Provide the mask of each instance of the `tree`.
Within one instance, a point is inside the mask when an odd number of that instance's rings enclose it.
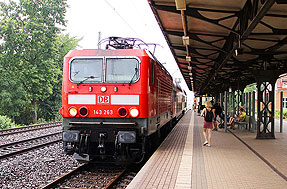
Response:
[[[54,44],[56,43],[57,35],[61,32],[60,25],[65,26],[65,22],[64,18],[67,5],[66,0],[47,0],[43,1],[37,0],[21,0],[17,3],[11,1],[7,4],[0,2],[0,40],[1,62],[0,70],[2,79],[4,75],[5,82],[1,88],[4,87],[11,92],[8,99],[13,99],[17,94],[19,98],[23,98],[22,100],[30,103],[31,107],[25,106],[28,110],[32,107],[34,113],[32,113],[33,123],[36,123],[37,117],[38,103],[49,97],[52,93],[53,87],[53,83],[56,81],[60,71],[57,65],[54,53],[56,52]],[[14,91],[9,88],[11,85],[18,88],[19,92]],[[1,90],[2,95],[6,93]]]
[[[244,93],[253,92],[253,91],[257,91],[257,84],[256,83],[252,83],[252,84],[246,86],[245,90],[244,88]]]
[[[53,90],[52,88],[53,93],[47,98],[41,101],[39,101],[40,113],[39,117],[40,117],[46,120],[52,120],[56,119],[60,117],[59,110],[61,107],[61,98],[62,82],[63,60],[64,56],[70,51],[68,50],[74,49],[78,46],[78,42],[82,39],[78,39],[74,37],[70,37],[69,34],[62,34],[57,37],[57,39],[54,44],[55,48],[54,47],[55,51],[53,54],[55,54],[54,61],[56,63],[58,70],[61,70],[57,74],[55,82],[53,84]]]

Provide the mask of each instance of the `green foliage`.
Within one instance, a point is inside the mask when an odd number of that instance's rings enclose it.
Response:
[[[57,67],[59,72],[58,72],[55,80],[52,87],[53,92],[48,98],[39,101],[39,107],[41,111],[40,112],[39,117],[44,119],[48,121],[48,120],[52,120],[59,121],[59,118],[61,118],[59,111],[61,107],[61,102],[62,82],[63,58],[69,51],[70,50],[75,48],[78,47],[78,42],[82,39],[77,39],[69,36],[68,34],[64,35],[62,34],[57,37],[55,48],[56,53],[55,54],[55,63]]]
[[[283,109],[283,119],[287,119],[287,109]],[[280,116],[280,110],[276,110],[275,113],[275,118],[278,118],[279,120]]]
[[[41,119],[51,120],[58,116],[58,110],[61,104],[61,91],[62,63],[64,55],[71,49],[77,47],[78,39],[73,38],[68,35],[60,35],[61,30],[60,26],[65,26],[65,22],[64,18],[67,5],[65,0],[48,0],[42,1],[24,0],[20,0],[19,3],[13,2],[6,3],[0,2],[0,80],[0,114],[6,115],[10,117],[18,123],[28,124],[37,120],[39,114]]]
[[[0,127],[1,131],[3,129],[7,129],[15,127],[16,125],[11,119],[6,116],[4,116],[0,115]]]
[[[254,84],[247,85],[245,89],[244,88],[244,93],[253,92],[253,91],[257,91],[257,84],[256,83],[252,83]]]

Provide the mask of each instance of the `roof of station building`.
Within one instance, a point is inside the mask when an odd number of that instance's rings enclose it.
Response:
[[[212,93],[225,90],[230,87],[241,86],[245,86],[256,81],[254,76],[261,70],[273,70],[276,74],[287,73],[287,0],[149,0],[150,5],[176,61],[187,84],[190,90],[202,93]],[[179,6],[183,3],[183,7]]]

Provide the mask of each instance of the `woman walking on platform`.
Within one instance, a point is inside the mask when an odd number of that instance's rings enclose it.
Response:
[[[210,147],[211,141],[212,130],[213,126],[212,122],[214,117],[215,117],[214,111],[212,111],[212,105],[210,101],[207,101],[206,104],[206,109],[205,107],[200,116],[204,117],[203,133],[205,140],[204,144],[202,145],[205,146]],[[207,137],[207,128],[208,130],[208,140]]]

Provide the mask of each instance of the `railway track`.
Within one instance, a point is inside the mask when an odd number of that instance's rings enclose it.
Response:
[[[109,189],[114,187],[115,185],[122,177],[127,171],[127,168],[122,167],[108,166],[104,166],[99,167],[95,166],[91,166],[90,164],[85,164],[81,166],[64,175],[53,181],[45,186],[42,187],[42,189],[59,188],[79,188],[83,189],[88,188],[104,188]]]
[[[0,160],[4,158],[8,157],[25,152],[38,148],[61,141],[62,136],[61,133],[63,132],[57,132],[55,133],[54,133],[38,137],[28,139],[11,143],[0,145]]]
[[[4,136],[14,134],[18,134],[20,133],[33,131],[38,130],[50,128],[55,127],[61,126],[61,123],[63,122],[55,122],[53,123],[48,123],[35,125],[23,127],[7,129],[4,130],[0,130],[0,136]]]

